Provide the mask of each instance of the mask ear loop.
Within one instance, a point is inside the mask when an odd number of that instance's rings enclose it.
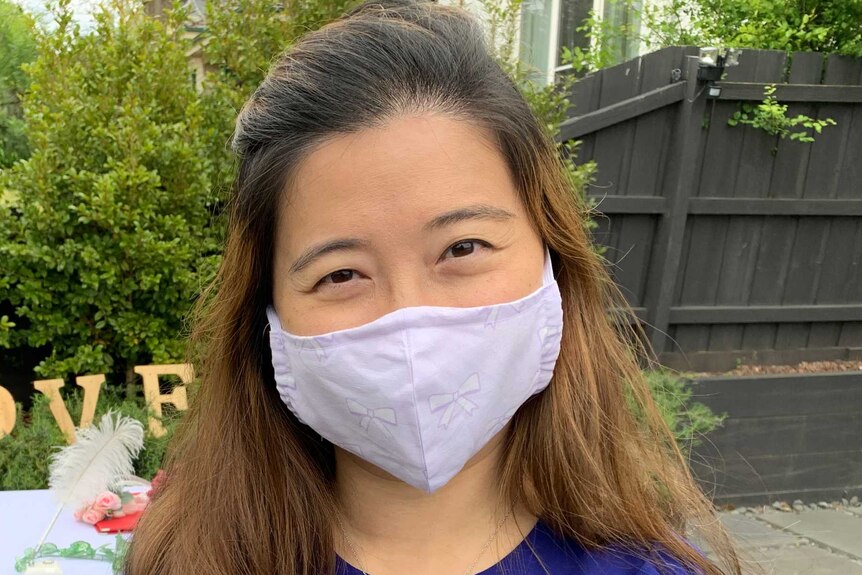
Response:
[[[554,273],[550,251],[550,249],[546,243],[544,246],[544,256],[543,279],[543,285],[547,285],[551,283],[556,280]]]
[[[272,325],[270,320],[266,312],[265,310],[264,317],[266,320],[266,322],[263,328],[262,333],[265,338],[267,335],[267,329],[269,329],[271,333],[272,329]]]
[[[274,316],[278,322],[279,328],[281,327],[280,322],[275,314],[275,310],[271,303],[265,306],[265,310],[264,315],[267,321],[266,325],[264,327],[264,335],[267,328],[269,328],[271,332],[273,328],[272,316]],[[272,315],[271,317],[270,312]]]

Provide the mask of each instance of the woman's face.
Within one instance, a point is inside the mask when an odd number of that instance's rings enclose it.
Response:
[[[297,335],[314,335],[359,326],[400,308],[425,305],[436,306],[473,307],[516,300],[541,287],[543,244],[531,225],[503,159],[490,140],[491,135],[471,123],[438,114],[404,116],[379,127],[332,138],[314,149],[299,165],[277,224],[273,290],[274,305],[285,330]]]

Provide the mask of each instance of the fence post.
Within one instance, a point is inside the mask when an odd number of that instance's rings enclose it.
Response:
[[[703,135],[703,121],[707,100],[703,84],[697,78],[699,57],[687,56],[684,62],[683,74],[687,85],[684,99],[680,102],[676,128],[674,132],[666,167],[668,175],[663,184],[662,194],[666,199],[666,208],[660,219],[653,249],[653,260],[659,264],[652,267],[648,276],[645,300],[650,343],[657,356],[662,352],[668,334],[670,311],[673,301],[686,227],[689,197],[694,194],[699,172],[700,142]]]

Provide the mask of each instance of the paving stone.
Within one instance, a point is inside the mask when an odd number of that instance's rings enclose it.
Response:
[[[764,575],[862,575],[862,565],[844,556],[816,547],[808,545],[801,546],[772,547],[762,550],[746,551],[748,560],[760,566]],[[753,567],[748,566],[743,569],[745,575],[759,573]]]
[[[757,518],[789,532],[848,554],[862,561],[862,521],[860,517],[840,511],[832,510],[819,510],[796,514],[791,514],[772,511],[766,511]]]
[[[862,515],[844,515],[846,519],[835,518],[842,511],[815,511],[816,514],[830,513],[834,515],[807,521],[804,536],[797,534],[794,530],[800,527],[800,519],[810,516],[812,512],[793,514],[772,511],[766,514],[774,523],[763,521],[764,514],[752,515],[742,515],[730,513],[720,513],[720,519],[734,539],[742,557],[744,575],[862,575],[862,560],[856,560],[840,552],[836,552],[814,545],[817,539],[809,535],[808,531],[815,531],[825,526],[829,528],[849,528],[847,537],[862,539]],[[711,559],[717,559],[702,542],[695,541]],[[822,538],[828,538],[834,542],[835,536],[824,537],[822,533],[817,534]]]
[[[726,514],[722,514],[721,521],[734,539],[739,547],[743,549],[757,549],[765,547],[783,546],[793,544],[798,539],[794,535],[771,526],[752,517]]]

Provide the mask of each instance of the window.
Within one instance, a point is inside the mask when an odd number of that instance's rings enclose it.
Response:
[[[561,0],[558,19],[557,60],[554,67],[555,71],[559,71],[570,68],[570,65],[564,65],[558,60],[564,46],[570,49],[577,47],[585,49],[589,46],[590,40],[586,33],[578,30],[589,16],[594,7],[592,0]]]
[[[636,12],[627,9],[628,4],[639,8],[643,0],[523,0],[521,10],[520,59],[535,69],[535,81],[549,83],[553,81],[555,73],[571,67],[560,63],[560,55],[563,47],[572,48],[576,47],[587,48],[590,40],[584,32],[578,30],[593,10],[613,27],[637,27]],[[638,55],[640,46],[635,39],[627,38],[616,42],[611,47],[615,60],[620,62]]]
[[[560,0],[523,0],[521,7],[521,27],[520,36],[521,60],[529,65],[534,69],[536,82],[548,82],[549,72],[555,65],[551,51],[553,13]]]
[[[619,63],[635,57],[639,54],[640,45],[637,39],[639,26],[637,15],[641,10],[643,4],[642,0],[627,0],[627,2],[609,2],[605,0],[602,12],[603,19],[613,28],[618,30],[624,29],[628,32],[623,36],[614,40],[609,47],[614,63]],[[630,5],[632,9],[628,9]]]

